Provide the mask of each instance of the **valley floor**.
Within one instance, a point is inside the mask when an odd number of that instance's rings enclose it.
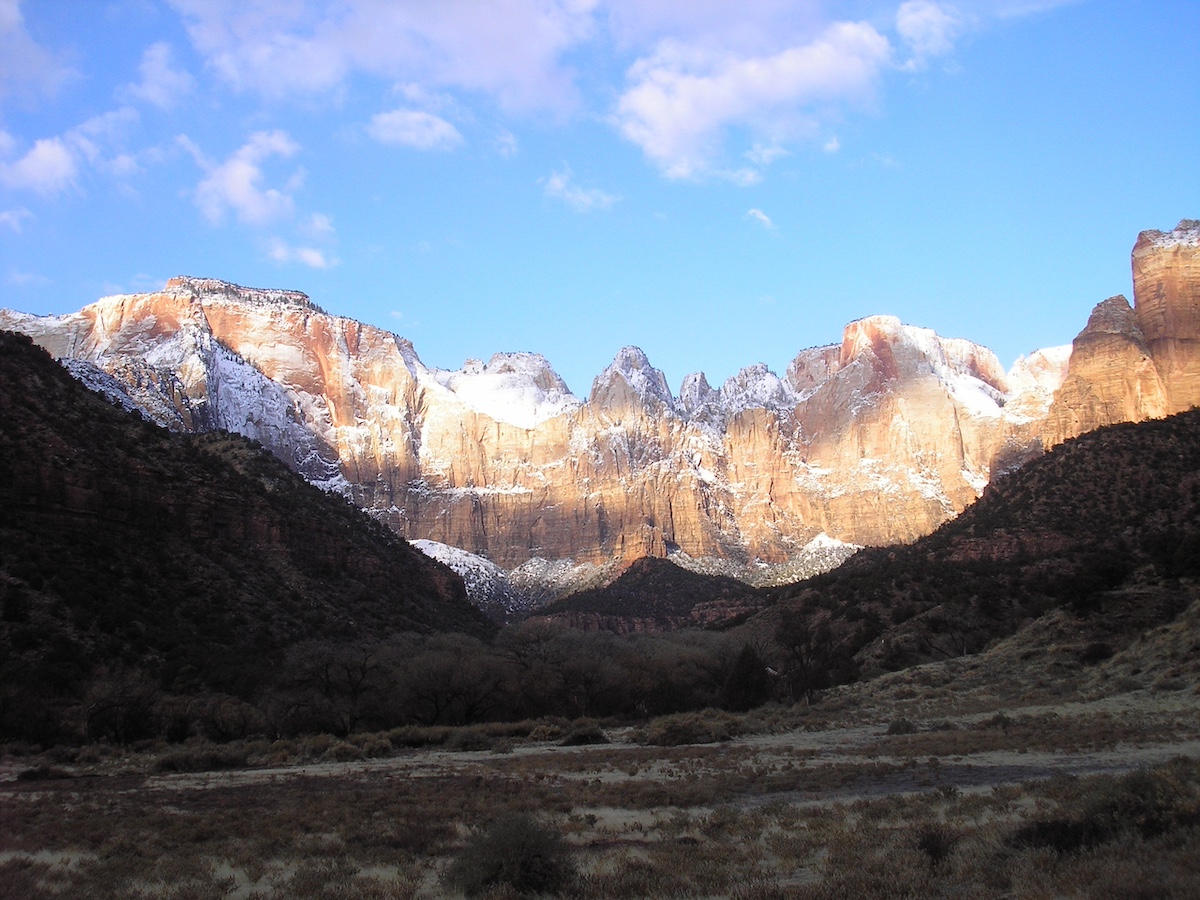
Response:
[[[1097,665],[1073,664],[1064,633],[1070,622],[1051,618],[983,655],[925,666],[829,692],[810,708],[768,707],[739,717],[713,711],[606,730],[610,743],[564,747],[563,738],[596,739],[596,725],[546,724],[506,736],[501,728],[468,728],[438,748],[404,749],[401,733],[257,743],[232,756],[228,745],[188,745],[123,754],[88,747],[70,754],[4,757],[0,770],[0,895],[15,897],[308,897],[405,898],[455,896],[445,877],[452,861],[491,819],[510,811],[531,811],[566,840],[561,853],[577,874],[561,893],[579,898],[664,897],[1194,897],[1200,894],[1200,689],[1194,676],[1196,607],[1179,619]],[[234,764],[246,767],[219,771],[179,771]],[[500,887],[485,896],[518,896]]]

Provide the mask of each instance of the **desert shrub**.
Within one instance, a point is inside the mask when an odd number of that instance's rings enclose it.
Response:
[[[374,734],[354,735],[348,740],[360,748],[363,756],[367,758],[381,758],[389,756],[393,751],[393,745],[387,738]]]
[[[249,750],[245,747],[190,746],[176,749],[158,758],[152,765],[152,770],[157,773],[180,773],[227,770],[243,768],[248,765]]]
[[[1035,820],[1020,827],[1010,837],[1010,845],[1021,847],[1049,848],[1062,855],[1097,846],[1115,840],[1125,834],[1153,838],[1178,828],[1186,828],[1200,824],[1200,764],[1182,758],[1152,770],[1139,770],[1117,778],[1105,777],[1096,779],[1091,788],[1067,804],[1066,814],[1052,818]]]
[[[569,850],[558,831],[541,823],[529,813],[510,813],[494,820],[487,826],[474,832],[446,871],[446,881],[469,897],[479,896],[493,889],[506,887],[519,893],[547,893],[555,895],[567,887],[575,877],[574,865]]]
[[[907,735],[917,733],[918,727],[906,718],[900,718],[891,722],[886,732],[887,735]]]
[[[662,717],[653,721],[638,732],[638,739],[642,742],[657,746],[677,746],[687,744],[713,743],[728,741],[738,733],[738,719],[725,713],[710,710],[700,713],[685,713]]]
[[[978,723],[975,728],[982,729],[1000,729],[1007,733],[1015,724],[1014,720],[1001,711],[989,718]]]
[[[546,741],[555,740],[561,738],[564,733],[564,725],[552,721],[537,725],[528,735],[531,740],[538,741]]]
[[[578,746],[608,744],[610,740],[598,723],[587,721],[581,721],[574,726],[559,742],[561,746]]]
[[[393,729],[385,733],[384,737],[395,747],[419,748],[444,745],[449,739],[453,730],[448,727],[424,726],[413,726],[409,725]]]
[[[931,865],[935,867],[941,864],[950,854],[958,840],[958,835],[946,825],[939,823],[925,825],[918,829],[916,843],[916,847],[928,857]]]
[[[320,760],[328,762],[345,762],[361,760],[366,756],[362,748],[346,741],[337,741],[330,746],[321,754]]]
[[[46,765],[39,765],[32,768],[22,770],[17,775],[17,780],[25,781],[63,780],[74,777],[71,773],[58,767]]]
[[[1080,662],[1086,665],[1092,665],[1101,662],[1110,658],[1114,655],[1114,650],[1109,644],[1099,641],[1095,641],[1088,644],[1082,651],[1079,658]]]
[[[496,744],[496,740],[482,728],[472,727],[454,729],[445,744],[446,749],[457,751],[475,752],[493,750]]]

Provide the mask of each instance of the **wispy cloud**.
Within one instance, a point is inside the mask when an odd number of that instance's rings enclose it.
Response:
[[[470,105],[481,96],[507,113],[549,110],[565,122],[587,100],[578,71],[578,52],[614,53],[609,61],[633,59],[609,109],[589,111],[603,116],[667,178],[753,183],[798,140],[819,143],[850,106],[870,100],[889,71],[922,67],[931,58],[947,55],[966,32],[1002,18],[1038,12],[1073,0],[873,0],[853,5],[861,20],[839,19],[833,10],[846,7],[814,0],[745,0],[737,4],[706,0],[684,3],[653,0],[444,0],[434,3],[363,0],[167,0],[181,15],[195,51],[205,60],[205,70],[232,89],[268,97],[343,97],[353,77],[368,76],[393,82],[405,108],[379,113],[367,124],[367,134],[384,143],[427,150],[453,150],[465,141],[456,124],[471,120]],[[165,98],[186,86],[187,74],[173,68],[166,45],[155,45],[142,62],[145,96],[162,83]],[[516,139],[505,129],[494,144],[502,156],[516,151]],[[750,167],[728,164],[729,143],[745,142],[737,151]],[[613,96],[613,85],[590,96]]]
[[[764,213],[761,209],[756,208],[752,208],[746,213],[746,217],[754,220],[760,223],[767,229],[774,229],[774,224],[770,217]]]
[[[275,0],[169,0],[183,14],[192,43],[205,58],[209,69],[234,89],[255,91],[272,97],[338,91],[353,72],[484,92],[509,109],[569,109],[578,101],[571,70],[560,58],[595,32],[595,2],[584,0],[508,0],[500,7],[482,11],[477,0],[440,0],[436,3],[381,3],[376,0],[318,0],[307,4]]]
[[[10,269],[7,279],[9,284],[20,287],[51,284],[51,279],[38,273],[28,272]]]
[[[28,190],[46,197],[53,197],[80,186],[83,173],[90,168],[120,179],[127,178],[141,169],[139,158],[153,158],[152,152],[131,153],[124,150],[130,130],[140,121],[138,111],[130,107],[121,107],[93,117],[57,136],[38,139],[18,158],[10,162],[0,159],[0,185],[15,190]],[[14,153],[16,142],[7,134],[0,132],[0,157]]]
[[[575,183],[570,168],[565,166],[542,180],[545,195],[561,200],[577,212],[589,212],[596,209],[609,209],[620,198],[597,188],[585,188]]]
[[[11,97],[28,102],[47,96],[52,96],[65,84],[78,75],[59,55],[37,43],[25,28],[19,0],[0,0],[0,100]]]
[[[335,233],[332,218],[324,213],[313,213],[300,222],[299,231],[310,239],[321,241],[331,239]]]
[[[907,65],[911,68],[921,65],[926,58],[944,55],[950,52],[964,25],[959,13],[951,7],[928,0],[907,0],[898,9],[896,16],[896,31],[913,52],[913,58]]]
[[[27,190],[46,196],[54,196],[76,186],[79,170],[75,155],[62,137],[38,139],[27,152],[13,163],[0,163],[0,184],[10,189]]]
[[[299,173],[293,175],[290,183],[281,188],[266,187],[263,164],[273,157],[289,158],[299,152],[300,146],[283,130],[254,132],[246,143],[219,164],[212,163],[188,137],[182,135],[177,139],[180,145],[191,152],[197,163],[208,174],[195,189],[194,199],[203,214],[213,223],[219,223],[230,211],[246,224],[261,225],[292,215],[294,208],[291,191],[300,179]]]
[[[23,229],[23,222],[33,218],[32,214],[28,209],[22,208],[16,208],[0,211],[0,226],[7,228],[18,234],[22,233]]]
[[[744,156],[757,167],[764,168],[776,161],[789,155],[789,151],[777,144],[755,144]]]
[[[502,129],[497,135],[495,139],[495,145],[498,153],[503,157],[510,157],[516,155],[519,150],[519,143],[517,138],[512,132],[507,129]]]
[[[147,48],[139,68],[141,81],[127,86],[119,93],[125,100],[145,102],[163,109],[172,108],[179,99],[195,89],[195,80],[191,74],[173,67],[171,45],[165,42],[158,42]]]
[[[324,270],[338,265],[340,261],[327,255],[323,250],[314,247],[294,246],[279,238],[272,238],[267,245],[268,257],[278,263],[298,263],[315,269]]]
[[[368,134],[381,143],[404,146],[425,150],[451,150],[463,143],[463,137],[454,125],[442,118],[431,113],[417,110],[400,109],[375,115],[366,129]]]
[[[638,61],[628,72],[630,86],[617,102],[615,119],[622,134],[637,145],[669,179],[699,178],[711,172],[726,130],[735,127],[762,128],[812,104],[847,101],[869,97],[891,55],[889,40],[867,23],[835,23],[813,40],[773,54],[736,56],[664,41],[654,55]]]

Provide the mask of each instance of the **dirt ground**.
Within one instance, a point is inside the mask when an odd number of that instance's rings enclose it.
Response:
[[[7,755],[0,763],[0,895],[15,897],[455,897],[447,878],[448,865],[491,819],[505,812],[526,811],[563,837],[576,877],[561,893],[581,897],[1039,897],[1200,896],[1200,693],[1193,670],[1200,642],[1193,617],[1167,626],[1096,665],[1081,665],[1064,623],[1049,622],[982,655],[908,670],[828,692],[812,707],[769,707],[736,718],[720,712],[693,715],[688,725],[730,733],[728,740],[656,747],[650,725],[605,725],[608,744],[563,747],[557,739],[509,738],[480,751],[390,748],[377,756],[338,760],[351,743],[332,744],[318,757],[271,765],[269,751],[230,771],[165,772],[160,748],[74,757]],[[484,896],[517,896],[502,885]]]

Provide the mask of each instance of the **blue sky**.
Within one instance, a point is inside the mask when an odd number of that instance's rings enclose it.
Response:
[[[505,349],[541,351],[580,396],[623,344],[640,345],[676,390],[685,373],[703,369],[713,384],[760,360],[780,374],[799,349],[839,341],[845,322],[879,312],[991,347],[1008,366],[1023,352],[1072,340],[1095,303],[1117,292],[1130,295],[1129,252],[1139,231],[1200,217],[1200,7],[1198,0],[905,0],[742,0],[50,0],[0,0],[0,305],[36,313],[67,312],[110,293],[152,290],[176,273],[303,290],[327,310],[388,328],[412,340],[425,363],[449,369]]]

